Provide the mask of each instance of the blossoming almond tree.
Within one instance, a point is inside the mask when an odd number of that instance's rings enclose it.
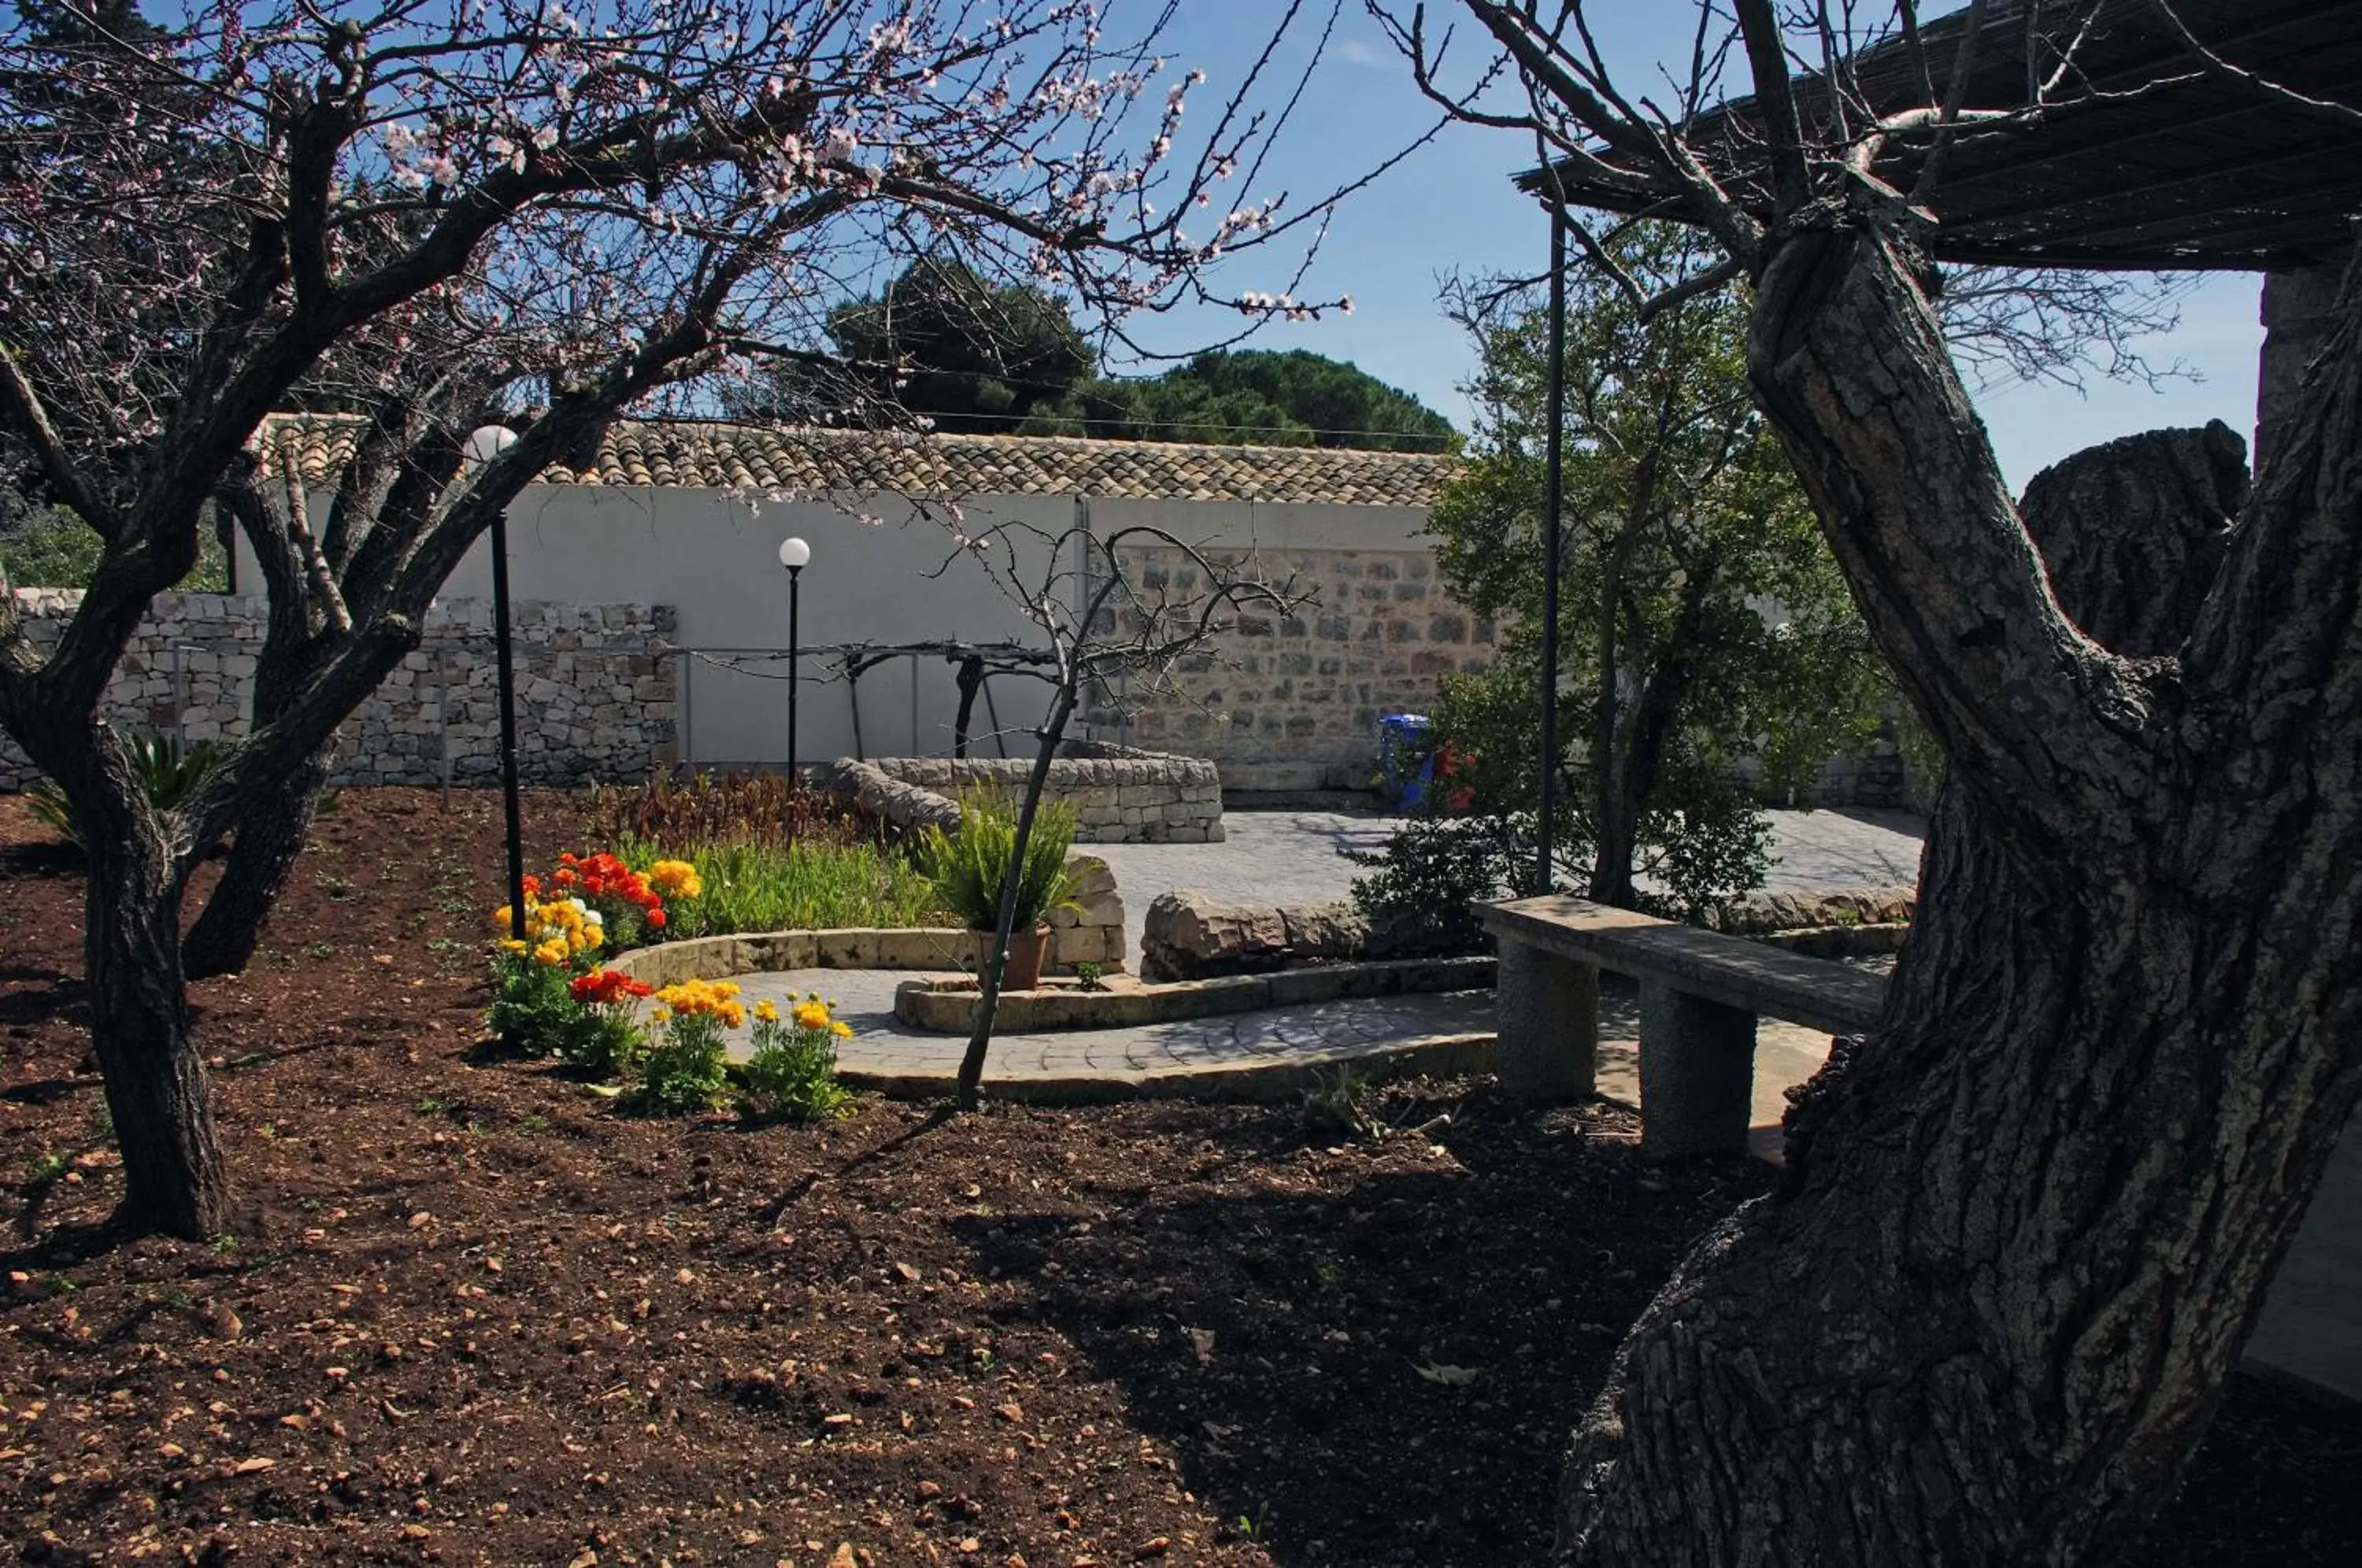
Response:
[[[94,1042],[125,1161],[124,1220],[197,1237],[222,1228],[229,1190],[183,998],[182,894],[196,858],[235,833],[227,872],[192,939],[201,969],[235,967],[304,837],[336,727],[417,641],[436,590],[502,506],[547,466],[585,463],[620,410],[697,406],[698,388],[768,359],[814,360],[827,307],[912,254],[955,254],[984,273],[1052,286],[1102,320],[1206,294],[1202,270],[1224,251],[1270,244],[1319,215],[1243,189],[1286,114],[1256,113],[1253,75],[1184,127],[1200,77],[1168,65],[1155,41],[1175,7],[1150,4],[1141,22],[1074,0],[1015,0],[998,7],[885,0],[218,0],[184,6],[162,32],[65,0],[0,32],[0,454],[36,491],[75,511],[105,541],[89,591],[52,646],[39,651],[0,592],[0,724],[62,790],[90,846],[86,960]],[[249,734],[177,811],[149,806],[99,704],[149,601],[187,574],[212,507],[232,518],[257,556],[270,605]],[[322,505],[269,423],[289,407],[345,416],[352,452]],[[469,430],[496,413],[520,432],[513,447],[480,465],[462,461]]]

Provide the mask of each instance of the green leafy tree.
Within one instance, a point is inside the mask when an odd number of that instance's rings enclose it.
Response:
[[[1652,879],[1691,917],[1761,880],[1765,828],[1749,787],[1777,791],[1808,783],[1820,759],[1871,737],[1884,681],[1846,589],[1778,444],[1749,400],[1744,369],[1745,300],[1730,287],[1697,294],[1647,318],[1600,272],[1571,271],[1563,364],[1567,412],[1562,475],[1562,756],[1570,856],[1590,898],[1630,908],[1649,903],[1638,881]],[[1479,806],[1531,811],[1538,777],[1514,760],[1533,756],[1541,598],[1548,322],[1529,293],[1462,290],[1452,303],[1480,348],[1474,456],[1440,498],[1430,522],[1441,572],[1472,612],[1507,624],[1504,656],[1488,673],[1451,684],[1441,705],[1441,734],[1474,759]],[[1711,264],[1686,229],[1641,224],[1617,244],[1618,264],[1654,293]]]
[[[730,400],[734,414],[748,418],[801,418],[816,408],[845,411],[893,409],[929,419],[940,430],[997,434],[1015,428],[1038,408],[1065,405],[1076,385],[1097,370],[1097,356],[1062,302],[1034,287],[988,280],[958,260],[924,256],[911,262],[880,294],[838,305],[828,315],[825,330],[842,362],[789,361],[762,384]]]
[[[1446,417],[1349,363],[1300,350],[1209,350],[1157,378],[1131,381],[1098,380],[1082,386],[1060,406],[1038,412],[1027,428],[1041,432],[1118,436],[1134,439],[1325,447],[1437,452],[1457,449],[1460,436]]]

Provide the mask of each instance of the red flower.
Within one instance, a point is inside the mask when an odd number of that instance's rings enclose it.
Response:
[[[602,968],[572,979],[568,990],[575,1001],[590,1005],[613,1005],[624,999],[646,997],[652,993],[653,987],[613,969]]]
[[[668,922],[668,916],[661,907],[650,906],[646,916],[646,923],[651,929],[663,929]]]

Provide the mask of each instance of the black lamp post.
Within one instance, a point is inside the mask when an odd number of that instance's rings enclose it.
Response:
[[[788,677],[788,770],[791,790],[798,782],[798,696],[800,653],[800,574],[811,558],[811,547],[803,538],[791,536],[784,540],[778,549],[778,558],[789,573],[790,581],[789,637],[789,668]]]
[[[1562,480],[1564,411],[1562,370],[1565,315],[1564,284],[1566,223],[1562,207],[1552,204],[1546,377],[1546,452],[1542,513],[1544,569],[1541,648],[1539,805],[1534,895],[1548,894],[1552,883],[1553,835],[1558,751],[1556,707],[1560,660],[1559,611],[1562,568]]]
[[[522,940],[526,934],[526,911],[516,738],[515,701],[511,625],[506,518],[505,509],[495,514],[490,533],[503,800],[512,936]],[[518,439],[516,433],[501,425],[487,425],[472,433],[466,447],[468,456],[476,462],[488,461],[510,448]]]

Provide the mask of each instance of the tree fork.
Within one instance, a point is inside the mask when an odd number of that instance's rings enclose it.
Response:
[[[1976,623],[1972,596],[2020,597],[2005,547],[1947,373],[1897,389],[1902,359],[1939,353],[1914,297],[1868,285],[1855,270],[1891,262],[1861,239],[1766,290],[1755,374],[1879,635],[1924,708],[1947,708],[1955,766],[1927,848],[1921,913],[1878,1029],[1799,1093],[1782,1190],[1736,1214],[1692,1255],[1634,1330],[1571,1447],[1560,1496],[1561,1560],[1578,1564],[1948,1564],[2074,1561],[2145,1517],[2169,1491],[2211,1416],[2269,1280],[2357,1094],[2353,1002],[2317,1007],[2348,955],[2316,931],[2352,929],[2357,898],[2320,879],[2362,849],[2354,811],[2332,802],[2302,819],[2300,837],[2268,832],[2155,843],[2137,859],[2114,854],[2126,823],[2101,823],[2070,850],[2056,831],[2095,810],[2085,784],[2124,767],[2112,737],[2065,722],[2045,737],[2083,778],[2032,801],[2008,724],[1975,710],[2022,696],[1930,665]],[[2206,598],[2234,491],[2218,432],[2135,441],[2075,461],[2028,493],[2028,523],[2050,557],[2058,606],[2117,655],[2177,648]],[[2050,647],[2021,619],[1959,660],[2033,681],[2080,663],[2113,696],[2107,651]],[[2156,821],[2192,820],[2211,768],[2267,786],[2293,758],[2194,756],[2191,780],[2156,766],[2135,781]],[[2351,439],[2319,425],[2357,370],[2349,359],[2318,372],[2299,447]],[[2349,464],[2313,500],[2351,513],[2362,487]],[[2153,498],[2147,527],[2131,527],[2125,496]]]

